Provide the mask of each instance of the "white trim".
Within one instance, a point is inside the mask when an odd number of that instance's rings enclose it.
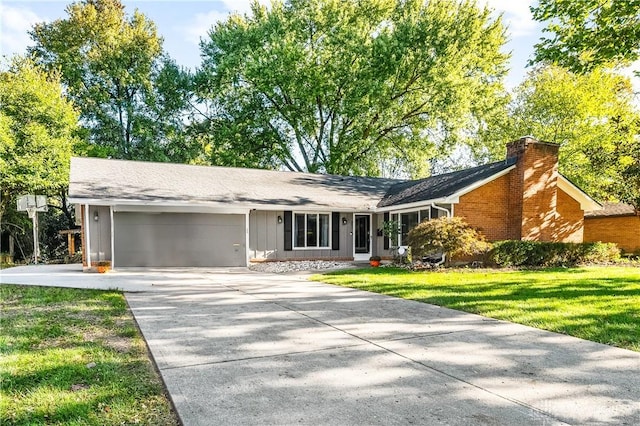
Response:
[[[193,211],[196,209],[203,213],[216,213],[220,212],[224,213],[230,210],[243,214],[247,210],[276,211],[284,211],[293,210],[303,212],[334,211],[346,213],[359,212],[373,212],[376,206],[363,206],[359,207],[345,206],[309,205],[305,206],[278,204],[263,204],[235,202],[233,200],[222,202],[179,202],[153,201],[118,199],[109,199],[109,200],[94,198],[71,197],[68,199],[70,204],[84,204],[88,203],[99,206],[112,206],[116,207],[116,212],[121,211],[136,211],[147,208],[152,209],[166,208],[185,209],[182,211]],[[228,207],[232,204],[239,207]]]
[[[250,215],[250,211],[246,211],[245,214],[245,234],[246,232],[245,239],[245,266],[248,266],[251,258],[250,247]]]
[[[386,212],[400,212],[413,211],[420,208],[418,207],[430,206],[435,203],[448,204],[454,204],[459,202],[460,196],[464,195],[496,179],[505,175],[515,168],[517,166],[513,165],[507,168],[471,185],[468,186],[446,197],[427,200],[378,208],[373,211],[377,213]]]
[[[558,188],[562,189],[566,193],[580,204],[580,208],[584,211],[600,210],[602,206],[591,198],[579,188],[562,175],[558,173]]]
[[[459,197],[468,193],[494,180],[507,174],[517,166],[515,164],[482,180],[474,183],[458,191],[450,196],[445,198],[445,203],[455,203],[459,202]]]
[[[244,208],[231,207],[221,208],[214,208],[196,205],[190,206],[139,205],[123,205],[118,204],[109,206],[113,208],[114,212],[125,212],[148,213],[181,213],[216,214],[240,214],[244,215],[250,209]]]
[[[115,269],[115,248],[114,243],[115,239],[114,234],[115,234],[114,227],[114,211],[113,206],[110,206],[110,228],[111,250],[111,269]]]
[[[451,204],[452,202],[442,198],[427,200],[418,202],[382,207],[376,210],[375,213],[391,212],[396,213],[400,213],[418,210],[420,210],[420,207],[430,207],[432,203],[442,203]]]
[[[297,210],[292,212],[292,251],[303,250],[332,250],[332,212],[320,211],[301,211]],[[317,243],[320,244],[320,232],[321,234],[319,215],[324,215],[328,216],[328,246],[306,246],[306,238],[305,241],[305,246],[301,247],[296,246],[296,222],[295,218],[296,214],[305,214],[305,236],[306,234],[307,224],[306,215],[318,215],[316,229],[317,227]]]
[[[90,233],[89,226],[90,228],[89,216],[89,204],[85,204],[85,237],[86,247],[84,248],[86,251],[86,255],[87,267],[90,268],[92,267],[91,262],[91,254]]]
[[[353,213],[352,238],[353,253],[354,261],[368,261],[372,254],[373,237],[372,234],[373,219],[371,213]],[[368,253],[356,253],[356,246],[355,242],[356,234],[356,216],[369,216],[369,249]]]

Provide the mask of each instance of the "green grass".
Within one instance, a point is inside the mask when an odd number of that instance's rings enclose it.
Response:
[[[11,285],[0,285],[0,305],[2,309],[0,317],[0,425],[62,425],[115,425],[128,424],[177,425],[178,421],[171,409],[162,384],[149,359],[144,341],[141,337],[121,293],[112,291],[96,291]]]
[[[640,268],[628,267],[583,267],[581,268],[507,271],[503,270],[447,270],[435,272],[412,272],[400,269],[384,268],[374,268],[341,271],[313,276],[313,280],[370,291],[442,306],[535,327],[640,352]]]

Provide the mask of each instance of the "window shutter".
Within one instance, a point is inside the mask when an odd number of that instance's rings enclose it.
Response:
[[[340,250],[340,212],[332,212],[332,250]]]
[[[284,251],[292,251],[292,211],[284,211]]]
[[[384,249],[387,250],[390,248],[390,241],[389,237],[385,236],[384,237]],[[384,215],[383,219],[385,223],[389,221],[389,218],[390,216],[388,212],[385,212]]]

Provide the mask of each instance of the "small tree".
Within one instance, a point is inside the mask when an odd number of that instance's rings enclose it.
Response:
[[[451,256],[478,254],[487,251],[490,246],[479,232],[466,223],[462,218],[456,217],[449,218],[445,217],[422,222],[409,232],[408,239],[413,257],[420,258],[440,251]]]
[[[395,220],[383,221],[382,233],[385,237],[389,238],[392,247],[398,246],[398,236],[400,232],[400,223]]]

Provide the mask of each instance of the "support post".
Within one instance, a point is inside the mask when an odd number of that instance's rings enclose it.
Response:
[[[85,216],[84,220],[85,226],[85,240],[86,246],[84,249],[86,250],[85,254],[86,254],[87,267],[90,269],[92,267],[91,260],[90,232],[89,227],[90,229],[89,214],[89,205],[85,203]]]
[[[34,211],[33,214],[32,218],[33,228],[33,233],[34,255],[34,264],[38,264],[39,251],[38,230],[38,218],[37,211]]]
[[[115,207],[111,206],[109,207],[110,211],[110,232],[111,254],[111,269],[115,269],[115,245],[114,247],[115,239],[114,218],[114,208]]]

